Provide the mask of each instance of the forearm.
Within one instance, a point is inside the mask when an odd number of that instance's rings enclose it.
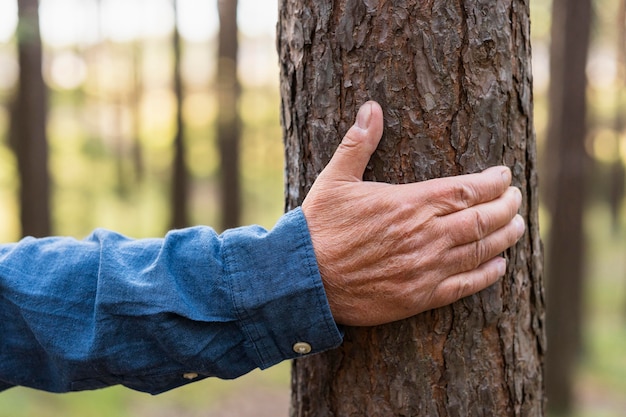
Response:
[[[264,368],[297,355],[293,350],[294,343],[307,342],[313,346],[312,353],[334,347],[342,341],[330,314],[316,264],[304,218],[299,210],[285,215],[270,233],[258,227],[234,229],[219,236],[206,226],[168,233],[164,239],[132,240],[101,229],[84,241],[62,238],[25,241],[0,248],[0,378],[7,385],[25,385],[44,390],[60,392],[123,384],[135,389],[156,393],[208,376],[233,378],[259,367]]]

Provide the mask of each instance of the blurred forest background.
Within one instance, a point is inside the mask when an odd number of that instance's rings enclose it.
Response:
[[[254,223],[270,228],[283,212],[283,152],[279,115],[278,66],[274,35],[278,8],[276,0],[219,1],[209,0],[39,0],[16,0],[0,0],[0,242],[16,241],[24,234],[86,236],[96,227],[110,228],[136,238],[161,236],[170,228],[203,223],[219,229]],[[615,417],[626,415],[626,209],[623,205],[626,155],[626,0],[594,0],[589,10],[573,7],[586,1],[572,0],[570,9],[583,10],[572,30],[579,34],[585,24],[590,28],[588,55],[586,41],[558,30],[551,0],[531,0],[536,130],[543,164],[540,179],[545,197],[540,214],[545,241],[557,245],[546,244],[546,280],[559,284],[547,294],[576,292],[554,305],[573,329],[573,363],[563,371],[554,366],[547,384],[561,414],[579,417]],[[236,381],[207,380],[155,397],[117,387],[94,392],[53,395],[18,387],[0,394],[0,417],[43,416],[287,416],[289,396],[289,363],[285,363],[264,372],[256,371]],[[565,127],[584,121],[582,135],[572,134],[560,142],[548,138],[556,128],[554,102],[579,88],[587,105],[582,113],[559,115]],[[556,89],[551,74],[573,73],[569,51],[583,51],[585,80]],[[559,154],[574,160],[574,191],[557,181],[552,169]],[[570,223],[558,235],[567,242],[581,242],[575,255],[548,234],[556,229],[561,217]],[[576,237],[577,214],[555,215],[554,197],[568,206],[580,207],[580,237]],[[580,278],[567,275],[565,283],[549,277],[556,271],[568,271],[567,265],[576,265]],[[558,336],[549,342],[557,357],[562,355]]]

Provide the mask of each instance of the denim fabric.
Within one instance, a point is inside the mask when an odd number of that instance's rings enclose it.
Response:
[[[219,236],[207,226],[171,231],[162,239],[133,240],[107,230],[97,230],[83,241],[67,238],[25,239],[17,243],[0,245],[0,390],[19,385],[55,392],[94,389],[117,384],[155,394],[207,377],[235,378],[257,367],[264,368],[300,355],[292,350],[295,343],[308,342],[315,353],[338,346],[343,339],[331,315],[317,266],[305,218],[299,208],[283,216],[271,232],[255,226],[232,229]]]

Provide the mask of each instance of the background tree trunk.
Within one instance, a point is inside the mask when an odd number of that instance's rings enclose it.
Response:
[[[615,126],[618,137],[626,133],[626,122],[624,113],[626,110],[626,0],[620,0],[617,18],[618,24],[617,60],[618,68],[618,83],[617,102],[615,120]],[[611,187],[612,199],[613,223],[614,233],[617,226],[619,233],[623,226],[620,217],[626,190],[626,170],[623,159],[619,158],[615,163],[613,169]],[[626,297],[624,296],[623,317],[626,322]]]
[[[20,179],[20,213],[22,234],[38,237],[50,235],[50,189],[48,169],[48,149],[46,132],[47,118],[47,93],[42,74],[42,49],[39,25],[38,0],[18,0],[19,25],[17,35],[18,44],[19,76],[19,83],[16,97],[12,110],[11,144],[16,154]]]
[[[441,309],[430,311],[408,320],[374,328],[346,328],[344,344],[337,350],[295,361],[293,369],[292,416],[542,416],[544,407],[542,362],[545,348],[541,248],[537,217],[538,206],[535,141],[533,128],[531,59],[528,2],[523,0],[388,1],[354,0],[281,0],[278,41],[281,66],[282,118],[287,157],[286,200],[287,210],[299,205],[354,119],[359,106],[370,98],[380,102],[385,112],[385,135],[365,174],[368,180],[403,183],[478,171],[500,163],[512,168],[515,182],[525,197],[521,210],[529,229],[517,246],[506,253],[509,260],[507,276],[488,290]]]
[[[174,228],[183,228],[189,226],[188,215],[189,174],[186,165],[184,137],[183,105],[184,95],[184,91],[181,68],[182,64],[182,44],[178,28],[178,15],[177,0],[173,0],[173,4],[175,21],[172,43],[174,54],[174,90],[177,105],[176,112],[176,132],[174,142],[174,154],[171,198],[172,210],[172,217],[171,226]]]
[[[238,37],[237,14],[237,0],[218,0],[218,5],[220,28],[218,38],[218,70],[217,74],[219,103],[218,118],[218,139],[221,167],[222,228],[227,229],[240,225],[241,209],[241,196],[239,172],[239,148],[241,125],[238,107],[240,92],[240,86],[237,74]]]
[[[614,124],[613,128],[618,139],[625,133],[626,121],[626,101],[625,97],[626,81],[626,0],[619,0],[619,4],[616,21],[617,37],[616,48],[616,61],[617,69],[615,95]],[[611,164],[609,175],[609,187],[608,200],[611,212],[612,222],[611,221],[612,236],[617,237],[621,232],[621,210],[623,202],[626,184],[626,173],[623,161],[619,153]]]
[[[582,297],[585,268],[583,218],[588,161],[584,145],[586,133],[586,68],[591,22],[591,0],[553,0],[553,12],[549,101],[550,109],[547,149],[547,201],[552,220],[547,251],[548,259],[546,272],[548,305],[547,333],[550,346],[546,361],[546,387],[548,398],[548,408],[555,413],[569,413],[572,405],[573,376],[581,346]]]
[[[143,52],[142,40],[135,40],[132,45],[133,63],[133,82],[132,89],[130,93],[130,98],[132,110],[132,128],[131,149],[133,172],[133,176],[135,183],[142,183],[145,173],[145,164],[142,144],[141,139],[142,122],[141,117],[141,102],[144,88],[142,76]]]

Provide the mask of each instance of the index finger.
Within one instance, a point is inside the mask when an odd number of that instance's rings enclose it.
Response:
[[[492,201],[502,195],[511,185],[512,177],[510,169],[504,166],[498,166],[489,168],[480,173],[462,175],[431,180],[419,183],[426,187],[421,188],[428,205],[434,209],[434,215],[443,216],[469,208],[476,205]]]

